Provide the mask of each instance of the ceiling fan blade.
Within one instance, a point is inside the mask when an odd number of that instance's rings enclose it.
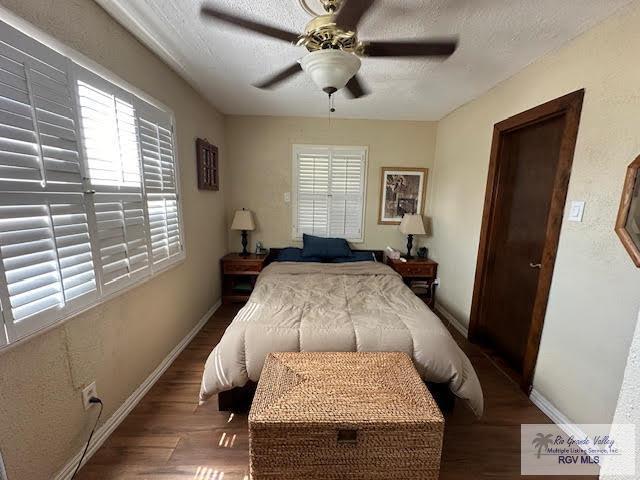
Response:
[[[262,89],[269,89],[273,88],[278,84],[291,77],[296,75],[302,71],[302,67],[297,61],[296,63],[277,73],[268,78],[261,82],[253,85],[256,87]]]
[[[358,76],[359,75],[354,75],[349,81],[346,86],[347,91],[351,97],[357,99],[366,96],[370,93],[366,87],[363,84]]]
[[[274,38],[290,42],[297,42],[299,35],[293,32],[247,19],[247,18],[237,16],[211,6],[202,6],[200,15],[211,18],[251,31],[256,32]]]
[[[344,0],[342,6],[338,12],[335,19],[335,23],[342,28],[350,30],[355,30],[362,18],[371,7],[375,4],[376,0]]]
[[[364,42],[364,55],[372,57],[444,57],[449,56],[456,51],[458,44],[457,38],[447,40],[402,41],[382,41]]]

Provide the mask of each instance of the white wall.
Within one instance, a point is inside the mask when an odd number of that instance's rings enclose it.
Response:
[[[580,88],[586,91],[568,198],[587,201],[584,223],[564,222],[534,383],[534,387],[572,420],[584,423],[607,423],[612,419],[640,299],[640,270],[635,267],[613,231],[626,168],[640,152],[640,61],[640,2],[635,2],[623,11],[499,85],[480,98],[460,108],[443,119],[438,128],[432,197],[433,237],[429,242],[432,254],[440,264],[441,287],[438,292],[439,302],[461,322],[468,324],[470,312],[493,125],[513,115]]]

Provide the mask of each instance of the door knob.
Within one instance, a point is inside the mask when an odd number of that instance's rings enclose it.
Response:
[[[542,265],[538,263],[539,264],[530,263],[529,265],[531,268],[540,269],[542,268]]]

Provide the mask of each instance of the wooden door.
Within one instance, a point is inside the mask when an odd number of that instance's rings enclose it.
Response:
[[[577,133],[583,95],[580,91],[520,114],[496,125],[493,144],[470,327],[470,339],[486,348],[526,390],[530,389],[542,329],[556,253]]]

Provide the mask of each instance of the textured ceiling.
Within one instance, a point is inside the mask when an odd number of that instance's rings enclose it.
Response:
[[[359,33],[360,39],[401,39],[458,34],[461,48],[447,61],[364,59],[361,74],[373,93],[364,99],[352,100],[341,94],[336,99],[337,116],[348,118],[437,120],[461,105],[475,98],[549,51],[555,49],[610,15],[630,0],[379,0],[377,6],[364,18]],[[300,75],[273,91],[261,91],[249,85],[299,59],[307,50],[203,19],[198,15],[201,0],[96,0],[121,23],[164,59],[225,114],[327,116],[327,100],[306,75]],[[299,5],[297,0],[207,0],[211,4],[300,33],[311,18]],[[317,0],[308,0],[313,7]]]

